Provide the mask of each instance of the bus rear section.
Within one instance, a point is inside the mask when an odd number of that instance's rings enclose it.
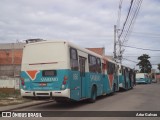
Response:
[[[136,83],[139,84],[146,84],[151,83],[151,80],[149,78],[147,73],[137,73],[136,76]]]
[[[68,78],[69,80],[69,60],[67,56],[69,54],[67,48],[67,43],[63,42],[36,42],[38,43],[34,43],[28,44],[24,47],[23,54],[21,72],[21,96],[26,97],[61,97],[70,98],[70,92]]]

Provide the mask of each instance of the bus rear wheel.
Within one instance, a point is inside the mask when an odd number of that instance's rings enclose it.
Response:
[[[94,103],[96,100],[97,95],[97,91],[95,86],[93,86],[91,92],[91,99],[90,97],[89,102]]]
[[[116,91],[116,84],[114,82],[113,89],[113,95]]]
[[[69,99],[65,98],[54,98],[54,100],[58,103],[65,103],[69,102]]]
[[[126,92],[128,89],[128,82],[126,85]]]

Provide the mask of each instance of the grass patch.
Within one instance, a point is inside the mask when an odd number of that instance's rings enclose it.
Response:
[[[16,90],[11,93],[5,93],[1,91],[0,94],[0,106],[4,106],[13,105],[20,104],[31,101],[32,100],[26,99],[21,97],[20,92],[19,90]]]

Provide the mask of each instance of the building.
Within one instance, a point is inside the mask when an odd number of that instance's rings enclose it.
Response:
[[[111,56],[105,55],[105,48],[103,47],[101,48],[85,48],[87,49],[98,54],[103,56],[106,57],[106,58],[114,61],[114,60],[113,56]]]
[[[18,76],[19,76],[21,65],[22,58],[23,48],[25,44],[26,43],[7,43],[3,44],[0,44],[0,77],[5,76],[13,77]]]
[[[105,54],[105,48],[104,47],[102,48],[85,48],[100,55],[104,56]]]

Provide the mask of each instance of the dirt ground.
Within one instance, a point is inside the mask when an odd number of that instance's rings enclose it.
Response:
[[[24,99],[10,98],[7,99],[0,99],[0,106],[5,106],[9,105],[20,104],[25,102],[29,100]]]
[[[0,106],[4,106],[11,105],[20,104],[25,102],[30,101],[30,100],[22,98],[20,95],[20,92],[18,91],[14,91],[14,93],[8,92],[7,94],[5,91],[5,93],[2,91],[0,91]]]

